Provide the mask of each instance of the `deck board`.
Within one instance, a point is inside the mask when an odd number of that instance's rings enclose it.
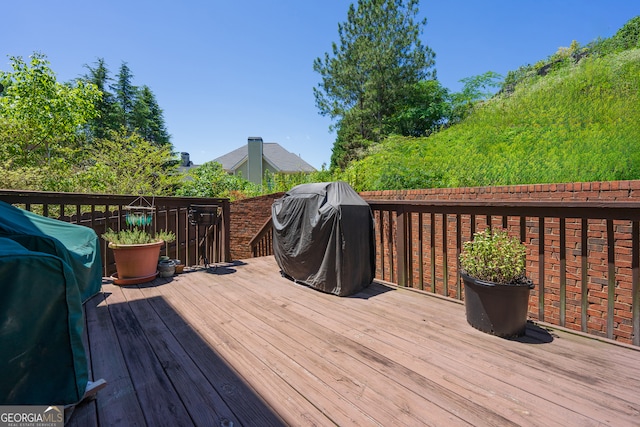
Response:
[[[640,420],[640,350],[530,324],[526,336],[516,340],[499,339],[471,328],[464,318],[464,305],[444,299],[376,283],[354,296],[341,298],[316,291],[283,279],[272,256],[220,266],[212,272],[199,270],[137,286],[119,287],[105,282],[102,293],[85,304],[92,375],[109,381],[94,401],[79,406],[72,415],[69,425],[275,425],[404,425],[543,426],[589,425],[633,426]]]

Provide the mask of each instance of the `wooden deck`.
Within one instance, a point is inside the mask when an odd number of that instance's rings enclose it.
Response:
[[[98,393],[97,399],[76,407],[68,425],[127,426],[131,425],[168,426],[368,425],[501,426],[625,426],[640,425],[640,350],[530,325],[524,338],[506,341],[477,331],[466,324],[463,305],[436,297],[375,283],[355,296],[343,298],[315,291],[282,278],[273,257],[262,257],[217,267],[214,272],[195,271],[137,286],[120,288],[105,281],[102,293],[85,304],[92,376],[108,380],[108,386]]]

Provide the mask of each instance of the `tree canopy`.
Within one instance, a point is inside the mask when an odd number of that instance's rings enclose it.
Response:
[[[84,78],[97,86],[103,95],[101,101],[96,104],[99,115],[89,122],[89,135],[94,138],[104,138],[114,131],[119,132],[122,127],[126,128],[130,133],[136,132],[146,140],[158,146],[170,144],[170,136],[165,125],[163,113],[151,89],[146,84],[140,87],[133,85],[133,75],[126,62],[123,62],[115,79],[111,78],[105,60],[99,57],[94,67],[85,65],[89,72]]]
[[[45,56],[35,52],[28,63],[20,57],[11,57],[12,72],[0,72],[0,80],[5,88],[0,97],[0,159],[20,167],[27,166],[45,166],[57,161],[71,160],[82,143],[80,132],[87,122],[96,116],[95,104],[100,100],[101,94],[95,85],[82,80],[67,84],[59,83]]]
[[[422,44],[420,38],[426,19],[418,20],[418,0],[358,0],[357,7],[352,4],[348,10],[347,21],[338,25],[339,43],[332,43],[332,52],[315,59],[313,68],[321,77],[321,81],[313,91],[320,114],[328,116],[337,121],[338,137],[334,146],[333,166],[338,166],[353,157],[358,158],[358,152],[370,144],[379,142],[387,133],[386,122],[398,112],[400,104],[405,106],[407,90],[422,81],[435,78],[434,63],[435,54],[429,47]]]
[[[112,84],[106,64],[100,58],[93,68],[86,66],[89,74],[70,83],[59,83],[44,54],[34,53],[28,62],[19,57],[11,57],[12,71],[0,71],[0,83],[3,87],[0,97],[0,187],[39,190],[121,193],[171,194],[179,184],[174,172],[177,164],[162,116],[162,111],[148,85],[139,89],[130,82],[132,75],[126,66],[117,79],[120,86]],[[118,97],[109,91],[112,86],[118,88]],[[128,115],[122,105],[130,107]]]
[[[109,91],[111,83],[114,80],[110,77],[108,68],[103,58],[98,58],[94,67],[85,64],[88,73],[84,75],[84,79],[89,82],[94,84],[102,94],[102,97],[96,102],[95,106],[98,113],[96,117],[92,118],[89,122],[89,134],[95,138],[105,138],[112,131],[117,131],[123,123],[119,106],[114,95]]]

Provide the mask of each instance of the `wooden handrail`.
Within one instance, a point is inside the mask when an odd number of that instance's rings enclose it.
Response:
[[[153,227],[155,231],[163,230],[172,231],[176,234],[176,241],[165,246],[164,255],[181,260],[187,265],[195,265],[203,258],[196,240],[203,233],[197,227],[189,225],[188,212],[190,205],[218,205],[221,209],[221,219],[207,231],[206,251],[209,262],[231,262],[229,218],[230,214],[229,200],[222,198],[178,197],[164,197],[144,196],[156,206]],[[86,226],[93,229],[99,236],[110,228],[116,231],[126,227],[124,207],[136,200],[138,196],[130,195],[116,195],[69,193],[44,192],[17,190],[0,190],[0,200],[46,216]],[[116,271],[112,254],[107,248],[106,242],[102,241],[101,248],[104,273],[106,277]]]
[[[273,253],[272,236],[273,225],[271,215],[265,222],[258,232],[254,236],[250,241],[249,244],[253,258],[254,257],[272,255]]]

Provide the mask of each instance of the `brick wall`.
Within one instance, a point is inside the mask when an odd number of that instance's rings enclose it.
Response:
[[[361,196],[366,199],[388,200],[421,200],[425,199],[456,200],[570,200],[576,201],[599,200],[605,201],[624,200],[640,200],[640,180],[636,181],[623,181],[580,183],[522,185],[510,186],[478,187],[459,188],[361,192]],[[231,203],[231,247],[233,259],[241,259],[251,257],[251,252],[248,243],[270,216],[273,201],[283,196],[284,192],[269,195],[236,201]]]
[[[387,199],[392,200],[497,200],[520,200],[525,201],[529,200],[560,201],[564,200],[579,201],[600,200],[605,201],[628,200],[640,200],[640,180],[630,181],[594,182],[555,184],[538,184],[488,187],[477,187],[438,189],[373,191],[360,193],[363,198],[381,200]]]
[[[235,201],[231,203],[230,209],[231,217],[230,225],[231,229],[230,236],[231,256],[233,260],[249,258],[252,256],[249,242],[271,216],[271,207],[274,201],[283,196],[284,193],[277,193],[269,195]]]

